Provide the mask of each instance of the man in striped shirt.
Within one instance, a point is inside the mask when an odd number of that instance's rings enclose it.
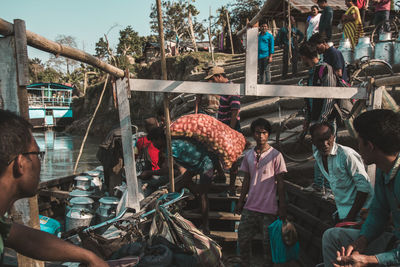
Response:
[[[239,114],[240,110],[240,95],[220,95],[220,99],[218,113],[218,120],[228,125],[232,128],[240,132],[241,131],[240,124],[240,118]],[[230,82],[227,77],[223,68],[221,67],[215,66],[208,71],[208,75],[204,78],[210,82],[219,83],[228,83]],[[230,173],[230,184],[229,191],[230,195],[235,194],[235,184],[236,178],[238,171],[238,164],[235,162],[232,166]]]

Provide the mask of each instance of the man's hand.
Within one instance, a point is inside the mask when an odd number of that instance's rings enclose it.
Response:
[[[342,247],[341,251],[337,251],[337,256],[336,263],[332,263],[334,267],[362,267],[367,266],[370,264],[377,264],[378,262],[377,258],[374,256],[363,255],[358,253],[357,251],[353,251],[353,253],[351,253],[353,247],[349,246],[347,250],[346,251],[344,247]]]
[[[272,57],[271,55],[268,59],[268,62],[271,63],[272,63]]]
[[[149,179],[152,175],[152,171],[148,170],[144,171],[137,177],[140,179],[145,180]]]
[[[241,214],[244,206],[244,201],[239,200],[237,203],[236,207],[235,208],[234,214]]]

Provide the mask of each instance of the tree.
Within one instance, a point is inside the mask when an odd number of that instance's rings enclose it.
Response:
[[[260,8],[264,1],[260,0],[235,0],[235,3],[229,4],[228,7],[231,11],[230,10],[231,25],[232,31],[236,31],[241,29],[242,27],[246,26],[246,23],[247,19],[250,20],[259,12]]]
[[[39,58],[32,58],[34,59],[29,59],[29,71],[30,79],[31,83],[35,83],[40,82],[38,77],[39,73],[43,72],[45,68],[44,64],[43,64]]]
[[[117,54],[120,56],[141,56],[142,54],[142,45],[138,32],[134,31],[131,26],[127,26],[125,29],[120,31],[119,34],[120,32],[119,42],[117,46]]]
[[[71,59],[64,57],[60,57],[57,55],[51,55],[51,56],[48,63],[49,63],[56,69],[61,72],[65,69],[61,68],[64,66],[66,67],[67,74],[69,74],[72,69],[79,64],[78,63],[78,62],[72,59]],[[77,43],[76,45],[75,37],[64,35],[57,35],[56,39],[55,40],[57,43],[75,48],[77,48]]]

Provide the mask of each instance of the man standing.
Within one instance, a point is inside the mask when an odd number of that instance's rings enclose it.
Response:
[[[297,74],[298,52],[298,46],[304,38],[304,34],[300,30],[295,27],[296,22],[293,16],[290,16],[291,24],[291,32],[290,36],[291,40],[291,50],[292,54],[291,56],[292,70],[292,74],[295,75]],[[289,31],[287,27],[282,27],[279,31],[277,37],[277,43],[279,47],[283,48],[283,58],[282,77],[283,79],[287,78],[289,59]]]
[[[92,267],[99,266],[109,266],[105,262],[92,252],[64,241],[50,234],[19,224],[11,222],[5,216],[6,212],[10,210],[15,201],[22,198],[32,197],[36,194],[40,178],[41,165],[40,160],[44,153],[40,151],[31,131],[32,127],[26,120],[8,111],[0,110],[0,156],[0,246],[1,262],[4,246],[9,247],[26,256],[39,260],[64,262],[68,261],[73,262],[81,262],[87,264]]]
[[[316,149],[314,153],[314,157],[316,161],[316,166],[329,183],[333,193],[338,213],[338,221],[360,221],[359,214],[362,208],[368,209],[373,196],[373,190],[361,158],[359,154],[350,147],[343,146],[335,142],[334,130],[332,125],[326,122],[313,124],[310,128],[310,133],[312,137],[312,142]]]
[[[258,37],[258,64],[259,84],[271,84],[271,73],[270,69],[272,61],[272,55],[274,52],[274,39],[272,35],[268,31],[268,26],[266,22],[262,22],[260,29],[260,33]]]
[[[332,27],[333,13],[333,9],[328,5],[327,0],[318,0],[317,3],[319,7],[319,8],[323,10],[321,16],[319,24],[319,32],[322,36],[326,37],[327,41],[330,41],[332,36]]]
[[[372,0],[374,7],[374,18],[373,22],[375,26],[389,19],[390,14],[391,2],[390,0]],[[384,23],[384,27],[380,27],[379,32],[380,33],[384,32],[383,31],[387,32],[389,31],[389,27],[388,23]]]
[[[400,237],[400,174],[399,170],[400,162],[399,154],[400,150],[400,115],[390,110],[372,110],[362,114],[354,120],[354,127],[358,134],[358,142],[359,150],[365,164],[376,164],[377,169],[375,179],[374,198],[370,207],[367,219],[362,226],[361,230],[338,228],[327,229],[323,237],[323,254],[325,266],[332,266],[332,262],[334,267],[345,266],[396,266],[400,266],[400,247],[399,243]],[[392,222],[391,233],[385,232],[388,221]]]
[[[233,129],[240,132],[241,131],[240,122],[240,114],[239,116],[240,108],[240,95],[221,95],[220,100],[217,119],[222,122],[229,126]],[[207,80],[214,83],[229,83],[223,68],[221,67],[213,67],[208,71],[208,75],[204,78]],[[232,166],[230,170],[230,184],[228,192],[231,196],[235,194],[235,183],[238,170],[238,165],[236,161]]]
[[[329,46],[324,38],[319,33],[315,33],[310,39],[309,42],[316,45],[316,46],[318,53],[323,55],[323,61],[329,64],[333,69],[338,77],[340,77],[347,82],[348,81],[348,77],[344,59],[342,53],[333,46]]]
[[[240,249],[241,266],[251,266],[250,262],[251,256],[251,243],[254,236],[257,232],[263,233],[264,264],[271,264],[271,255],[269,245],[268,226],[275,221],[277,214],[283,222],[286,218],[286,209],[284,183],[284,173],[287,173],[285,162],[281,153],[268,144],[268,138],[271,131],[271,124],[263,118],[259,118],[252,122],[251,127],[251,131],[256,142],[256,147],[247,152],[241,164],[240,170],[244,172],[244,177],[241,194],[236,207],[236,212],[241,214],[241,218],[238,233],[238,241]],[[279,205],[276,196],[278,195],[279,199]],[[247,195],[247,202],[244,201]]]

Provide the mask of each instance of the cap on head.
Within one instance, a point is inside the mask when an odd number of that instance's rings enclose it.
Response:
[[[217,66],[215,66],[208,70],[207,77],[206,75],[205,80],[209,80],[211,78],[215,75],[220,74],[225,74],[224,68]]]

